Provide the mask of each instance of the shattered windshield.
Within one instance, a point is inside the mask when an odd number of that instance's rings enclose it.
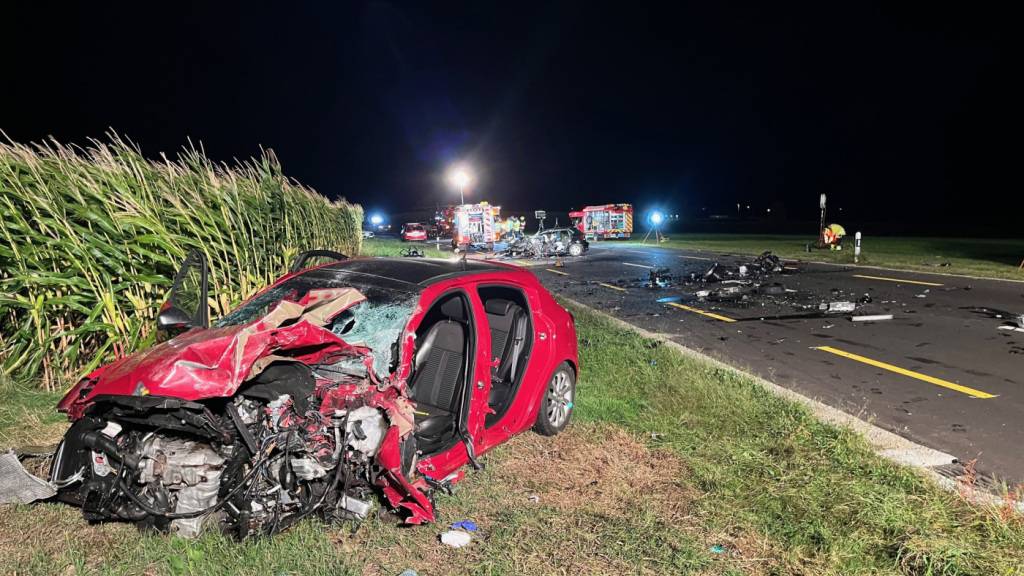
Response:
[[[349,344],[366,346],[373,351],[374,371],[379,375],[387,375],[392,358],[393,348],[413,311],[418,300],[418,294],[386,279],[338,270],[322,269],[310,271],[292,278],[255,297],[213,323],[214,328],[246,324],[267,315],[282,300],[298,301],[311,290],[353,287],[366,296],[366,300],[340,313],[325,327],[344,339]]]

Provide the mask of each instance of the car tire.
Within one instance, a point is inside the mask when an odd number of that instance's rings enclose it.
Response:
[[[577,257],[582,256],[584,251],[582,245],[574,243],[569,246],[568,250],[568,254],[573,257]]]
[[[563,431],[570,422],[574,406],[576,381],[575,372],[568,362],[563,362],[555,370],[544,389],[537,418],[534,427],[534,431],[545,436],[553,436]]]

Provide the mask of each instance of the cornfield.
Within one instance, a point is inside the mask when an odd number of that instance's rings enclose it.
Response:
[[[354,255],[360,248],[362,207],[342,201],[333,202],[285,177],[273,153],[233,165],[214,163],[193,147],[185,148],[176,159],[147,160],[135,145],[112,133],[106,141],[93,140],[84,148],[52,142],[30,145],[0,142],[0,330],[0,371],[19,378],[39,378],[43,387],[56,390],[105,361],[152,344],[156,316],[178,264],[192,248],[204,252],[210,266],[212,314],[221,314],[286,271],[289,261],[300,251],[322,247]]]

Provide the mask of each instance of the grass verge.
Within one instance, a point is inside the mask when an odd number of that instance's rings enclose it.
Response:
[[[1024,272],[1019,267],[1024,257],[1024,239],[981,239],[869,237],[863,240],[861,264],[911,270],[991,277],[995,278],[1024,280]],[[769,249],[783,258],[830,262],[840,264],[853,264],[853,237],[848,237],[844,251],[815,250],[811,253],[806,253],[805,244],[815,241],[813,237],[790,235],[688,234],[673,234],[661,246],[671,248],[741,254],[759,254]]]
[[[373,237],[375,238],[364,239],[362,243],[360,255],[365,256],[383,256],[396,257],[401,256],[401,252],[406,249],[414,248],[424,252],[425,257],[438,258],[450,258],[454,255],[449,251],[438,250],[435,243],[405,242],[395,238],[389,238]]]
[[[911,575],[1024,574],[1024,522],[997,509],[972,506],[909,470],[878,458],[857,434],[820,423],[803,408],[778,398],[747,379],[690,358],[584,310],[576,310],[583,364],[574,426],[554,440],[526,434],[486,455],[487,471],[468,475],[456,496],[439,498],[441,521],[435,526],[400,529],[375,516],[356,529],[308,522],[274,539],[237,544],[210,533],[195,541],[140,534],[123,524],[87,525],[75,509],[51,504],[0,509],[0,573],[221,574],[396,574],[408,566],[424,574],[896,574]],[[4,426],[5,444],[11,429],[36,427],[53,434],[47,404],[37,391],[29,398],[16,389],[3,395],[24,406],[25,425]],[[440,546],[435,538],[446,523],[465,518],[474,519],[482,528],[473,546],[457,551]]]

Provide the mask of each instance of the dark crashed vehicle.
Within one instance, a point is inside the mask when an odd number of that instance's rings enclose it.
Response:
[[[576,257],[584,255],[589,249],[589,243],[581,232],[574,228],[552,228],[538,231],[531,236],[527,236],[510,243],[508,250],[512,256],[539,257],[546,257],[569,256]]]
[[[435,497],[463,478],[465,464],[480,468],[479,456],[529,428],[554,436],[568,425],[573,408],[578,365],[574,319],[529,272],[505,264],[427,259],[349,258],[318,251],[336,260],[317,267],[305,266],[311,254],[301,255],[291,273],[212,324],[208,321],[206,261],[196,253],[185,260],[157,323],[169,340],[95,370],[75,385],[57,407],[73,421],[55,455],[50,478],[61,500],[79,506],[90,521],[121,520],[191,538],[212,526],[238,538],[276,533],[313,514],[327,520],[363,518],[371,511],[374,494],[409,524],[435,521]]]

